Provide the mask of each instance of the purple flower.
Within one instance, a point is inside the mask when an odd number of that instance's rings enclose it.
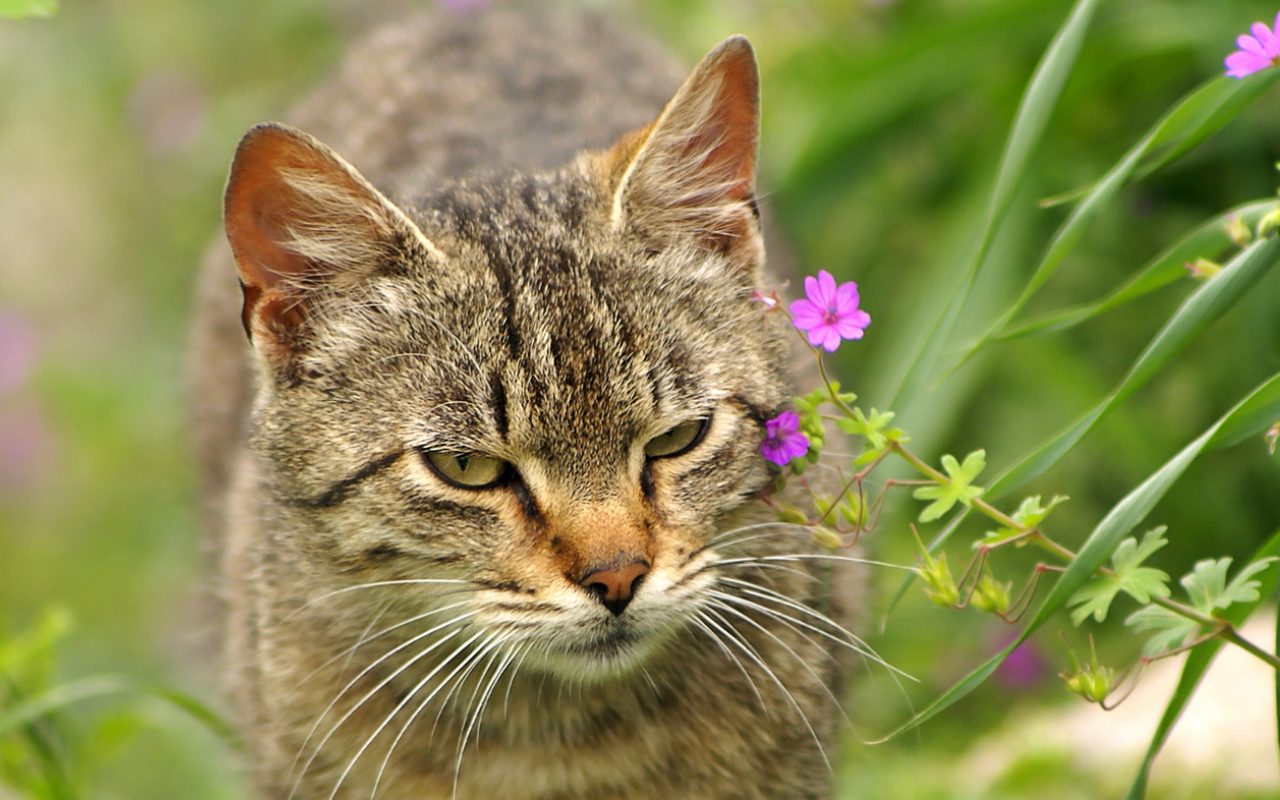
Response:
[[[1270,28],[1262,22],[1256,22],[1251,27],[1252,36],[1242,35],[1237,38],[1238,50],[1230,54],[1225,60],[1228,77],[1241,78],[1275,65],[1280,64],[1280,14],[1278,12],[1274,26]]]
[[[804,456],[808,452],[809,442],[807,436],[799,431],[799,417],[794,411],[785,411],[765,423],[765,437],[760,446],[760,451],[766,459],[780,466],[784,466],[794,459]]]
[[[825,270],[819,272],[817,277],[805,277],[805,287],[807,298],[794,301],[790,307],[793,322],[798,329],[806,333],[811,346],[820,346],[829,352],[836,350],[842,339],[860,339],[871,320],[869,315],[858,307],[860,299],[856,283],[848,282],[837,285],[832,275]]]

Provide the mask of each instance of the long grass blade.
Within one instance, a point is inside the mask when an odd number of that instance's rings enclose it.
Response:
[[[1220,130],[1280,80],[1280,71],[1264,70],[1242,81],[1221,76],[1209,80],[1190,92],[1156,123],[1144,139],[1148,146],[1134,178],[1140,180],[1178,159]],[[1041,205],[1047,207],[1073,201],[1089,194],[1099,184],[1095,183],[1043,200]]]
[[[1224,227],[1229,220],[1237,218],[1252,229],[1264,213],[1277,207],[1276,197],[1242,204],[1209,219],[1163,251],[1119,286],[1097,301],[1053,312],[1010,326],[991,337],[991,343],[1069,330],[1093,318],[1129,303],[1187,277],[1185,264],[1200,257],[1215,258],[1233,244]]]
[[[1087,29],[1097,5],[1096,0],[1078,0],[1069,16],[1050,44],[1035,71],[1021,100],[1003,152],[978,243],[963,272],[960,287],[949,299],[943,312],[915,349],[897,386],[890,395],[889,406],[898,407],[915,394],[923,378],[931,372],[940,350],[948,340],[973,286],[1025,174],[1030,159],[1041,139],[1083,43]]]
[[[1068,452],[1107,414],[1153,377],[1202,332],[1225,313],[1280,260],[1280,238],[1270,238],[1254,243],[1242,251],[1214,278],[1205,282],[1183,302],[1144,350],[1112,392],[1070,425],[997,477],[987,489],[988,497],[999,498],[1019,488],[1040,475]]]

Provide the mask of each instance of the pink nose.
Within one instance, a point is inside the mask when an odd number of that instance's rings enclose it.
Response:
[[[615,615],[620,615],[626,608],[643,578],[649,570],[649,564],[644,561],[636,561],[623,566],[596,570],[588,573],[581,581],[581,585]]]

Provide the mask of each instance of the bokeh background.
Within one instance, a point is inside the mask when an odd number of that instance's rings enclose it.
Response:
[[[361,30],[425,5],[443,14],[485,13],[483,0],[415,4],[402,0],[77,0],[45,19],[0,20],[0,717],[24,699],[101,674],[185,693],[219,710],[217,661],[202,593],[211,576],[195,513],[193,474],[184,428],[183,356],[196,263],[217,230],[221,188],[234,144],[249,124],[272,117],[326,73]],[[1037,60],[1072,5],[1064,0],[824,0],[817,2],[638,0],[625,6],[588,2],[596,12],[624,16],[692,62],[730,31],[749,34],[762,62],[765,110],[762,166],[769,207],[802,269],[857,280],[875,321],[864,343],[843,348],[838,365],[844,382],[873,406],[889,392],[917,335],[934,320],[972,247],[1014,107]],[[868,623],[872,645],[921,682],[900,690],[879,670],[869,670],[850,699],[856,724],[839,771],[841,797],[1101,797],[1121,794],[1134,766],[1065,749],[1017,750],[1004,743],[1028,717],[1074,703],[1055,678],[1068,648],[1053,630],[1042,634],[983,689],[913,735],[874,747],[857,743],[890,729],[1012,635],[1006,625],[936,608],[914,592],[881,624],[880,612],[899,577],[876,572]],[[1066,210],[1038,208],[1036,200],[1097,179],[1179,96],[1215,74],[1249,22],[1275,19],[1275,0],[1126,0],[1102,3],[1063,98],[962,323],[958,342],[979,329],[1016,294]],[[1194,283],[1190,277],[1069,332],[996,346],[944,380],[900,419],[926,456],[985,447],[994,467],[1006,466],[1105,394]],[[1053,518],[1056,536],[1077,545],[1111,505],[1263,378],[1280,368],[1280,276],[1273,274],[1169,368],[1122,406],[1032,490],[1072,496]],[[76,703],[0,739],[0,797],[242,798],[234,753],[212,728],[155,694],[124,693]],[[1031,309],[1032,314],[1098,298],[1194,225],[1234,204],[1275,194],[1280,144],[1280,96],[1271,92],[1185,159],[1121,193]],[[1176,576],[1200,557],[1247,554],[1280,523],[1280,462],[1257,440],[1198,462],[1152,516],[1170,526],[1172,544],[1153,561]],[[1280,797],[1280,786],[1230,780],[1248,765],[1228,761],[1186,771],[1161,761],[1153,797]],[[886,560],[913,563],[903,516],[890,513],[867,547]],[[1097,631],[1102,652],[1122,664],[1136,652],[1136,641],[1105,627]],[[1125,724],[1099,717],[1098,732]]]

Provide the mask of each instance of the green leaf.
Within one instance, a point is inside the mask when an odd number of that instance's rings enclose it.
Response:
[[[1168,609],[1153,604],[1139,609],[1126,618],[1125,623],[1137,632],[1156,631],[1144,644],[1142,649],[1143,655],[1150,658],[1183,645],[1200,632],[1201,627],[1196,621],[1180,615]]]
[[[1137,179],[1144,178],[1188,152],[1226,125],[1280,79],[1280,71],[1266,70],[1246,80],[1240,80],[1218,75],[1190,92],[1159,120],[1142,140],[1146,144],[1142,164],[1136,175]],[[1090,192],[1094,186],[1089,185],[1041,202],[1045,207],[1076,199]]]
[[[878,451],[885,447],[887,440],[884,430],[896,415],[892,412],[880,412],[872,407],[869,417],[865,415],[861,408],[853,408],[854,417],[843,417],[837,421],[837,427],[848,434],[863,437],[870,449]]]
[[[906,369],[890,396],[889,406],[898,407],[900,398],[910,401],[921,381],[932,373],[939,351],[950,339],[956,321],[966,302],[1025,174],[1027,166],[1045,131],[1078,55],[1098,0],[1077,0],[1069,16],[1057,33],[1038,64],[1022,97],[1002,153],[1001,160],[977,245],[965,268],[958,289],[950,295],[946,307],[914,349]]]
[[[958,502],[967,507],[985,491],[980,487],[971,486],[972,482],[985,467],[985,450],[978,450],[969,454],[961,465],[950,453],[940,459],[949,479],[946,483],[918,488],[913,494],[914,498],[934,501],[923,510],[919,518],[921,522],[929,522],[938,519],[948,511]]]
[[[18,19],[42,17],[50,17],[58,11],[58,0],[0,0],[0,17],[12,19]]]
[[[1001,527],[994,531],[988,531],[981,540],[974,542],[973,548],[992,547],[1024,534],[1029,530],[1038,527],[1048,515],[1053,508],[1070,498],[1066,496],[1056,494],[1047,506],[1042,505],[1040,494],[1026,497],[1011,517],[1018,524],[1017,527]]]
[[[1224,610],[1235,604],[1257,602],[1260,598],[1261,581],[1254,577],[1267,569],[1273,562],[1280,560],[1275,557],[1270,557],[1253,562],[1240,571],[1226,588],[1215,605],[1217,609]]]
[[[1254,577],[1269,567],[1275,558],[1263,559],[1245,566],[1228,586],[1226,578],[1232,559],[1227,557],[1219,559],[1207,559],[1198,561],[1191,572],[1180,580],[1194,608],[1207,615],[1213,615],[1219,610],[1225,609],[1235,603],[1257,601],[1260,584]]]
[[[1145,794],[1150,768],[1204,674],[1225,643],[1221,639],[1215,638],[1193,649],[1187,656],[1180,679],[1160,719],[1126,800],[1141,800]],[[1258,606],[1260,599],[1235,604],[1222,615],[1235,626],[1241,625]],[[1253,556],[1253,563],[1271,560],[1280,553],[1280,530],[1276,530]],[[1259,597],[1266,597],[1273,593],[1280,577],[1273,569],[1260,578]]]
[[[1273,197],[1240,205],[1207,220],[1158,255],[1114,290],[1096,301],[1054,312],[1009,327],[991,336],[991,342],[1004,341],[1068,330],[1100,315],[1136,300],[1170,284],[1186,278],[1187,274],[1184,264],[1202,256],[1216,256],[1235,245],[1224,228],[1231,219],[1238,219],[1251,227],[1267,212],[1275,208],[1277,203]]]
[[[1164,537],[1165,527],[1161,526],[1146,532],[1140,544],[1136,538],[1124,539],[1111,557],[1115,574],[1095,576],[1068,600],[1068,605],[1078,605],[1071,613],[1072,624],[1078,626],[1091,615],[1096,622],[1103,622],[1114,599],[1120,592],[1124,592],[1140,603],[1149,603],[1152,597],[1168,597],[1170,593],[1167,584],[1169,577],[1163,570],[1141,566],[1146,559],[1168,543]]]
[[[886,741],[918,727],[969,694],[986,680],[1014,650],[1058,612],[1111,554],[1125,535],[1143,519],[1199,455],[1215,443],[1237,436],[1260,433],[1264,428],[1256,420],[1255,411],[1263,406],[1258,397],[1276,398],[1273,419],[1280,415],[1280,373],[1277,373],[1234,407],[1116,504],[1092,532],[1073,561],[1061,575],[1030,621],[1018,636],[901,725],[878,741]]]
[[[1019,488],[1040,475],[1068,452],[1107,414],[1168,364],[1195,338],[1228,310],[1280,260],[1280,237],[1255,242],[1232,259],[1214,279],[1201,283],[1179,307],[1147,346],[1117,386],[1095,406],[1023,459],[1000,474],[988,488],[990,496],[998,498]],[[1261,408],[1271,407],[1269,403],[1260,403]]]

